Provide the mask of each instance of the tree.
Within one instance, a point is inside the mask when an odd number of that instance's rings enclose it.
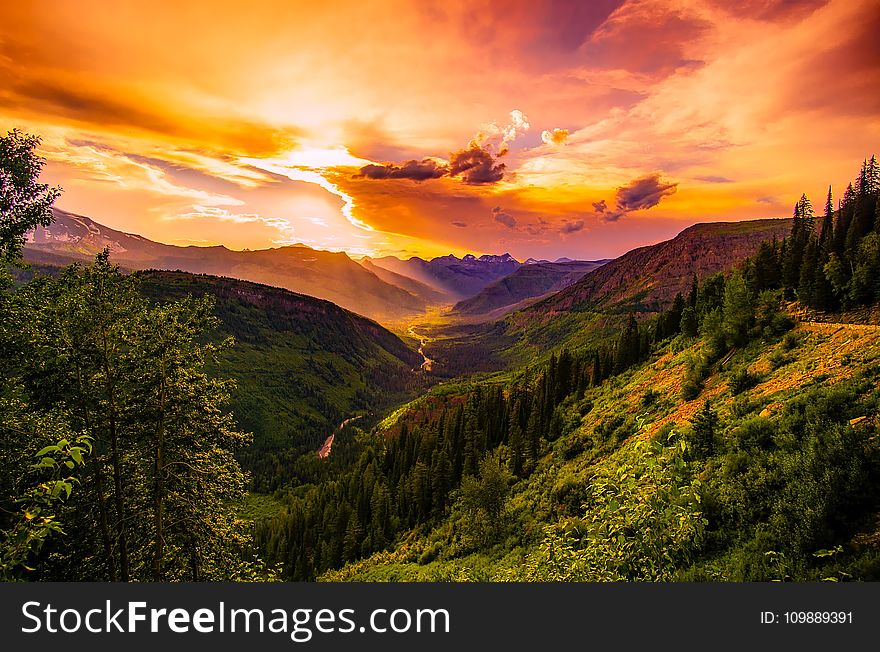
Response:
[[[495,519],[500,515],[512,481],[512,476],[504,467],[497,456],[487,455],[480,463],[479,477],[468,476],[463,482],[459,494],[459,499],[463,507],[469,510],[483,510],[490,518]]]
[[[708,399],[694,417],[691,423],[691,434],[689,438],[690,449],[693,456],[698,459],[705,459],[714,455],[715,439],[719,425],[719,415],[712,407]]]
[[[680,330],[685,335],[692,338],[697,336],[699,329],[699,322],[695,310],[689,305],[683,309],[680,324]]]
[[[26,234],[37,226],[48,226],[53,220],[51,206],[62,191],[57,187],[51,188],[46,184],[39,183],[38,179],[45,161],[34,152],[41,142],[38,137],[13,130],[4,137],[0,137],[0,264],[11,264],[20,261]]]
[[[833,217],[834,213],[833,208],[832,191],[832,187],[829,186],[825,209],[819,239],[820,247],[824,247],[829,242],[833,235]]]
[[[4,316],[12,322],[9,336],[13,345],[4,351],[3,365],[19,385],[31,409],[45,414],[60,410],[72,435],[86,434],[94,439],[89,481],[71,498],[70,508],[77,517],[64,528],[68,535],[55,546],[66,552],[43,564],[45,575],[60,579],[176,580],[230,579],[243,571],[241,553],[247,546],[246,533],[230,507],[243,496],[246,479],[233,453],[248,442],[249,436],[238,431],[227,408],[230,381],[209,378],[204,369],[230,342],[205,343],[206,335],[217,325],[210,298],[151,305],[138,291],[137,278],[121,274],[104,253],[90,267],[70,266],[55,279],[40,278],[8,296]]]
[[[754,308],[751,293],[745,281],[741,272],[737,270],[732,273],[725,286],[723,310],[723,332],[728,346],[740,346],[746,342],[754,319]]]

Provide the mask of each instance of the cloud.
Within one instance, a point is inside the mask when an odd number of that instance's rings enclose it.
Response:
[[[802,19],[823,5],[827,4],[828,0],[740,0],[736,7],[732,7],[729,2],[721,0],[710,0],[709,4],[737,16],[747,16],[753,19],[774,22],[785,22]]]
[[[419,161],[411,160],[401,164],[386,163],[381,165],[369,164],[361,167],[355,178],[363,178],[375,180],[407,179],[419,182],[448,176],[458,178],[466,184],[477,185],[494,183],[502,179],[506,165],[498,162],[490,149],[472,141],[467,148],[451,153],[449,163],[433,158],[425,158]]]
[[[425,180],[439,178],[449,174],[449,168],[446,164],[435,159],[425,158],[419,161],[411,160],[399,165],[389,163],[382,165],[371,164],[361,167],[358,176],[373,179],[409,179],[420,182]]]
[[[628,184],[617,189],[616,196],[616,205],[619,211],[626,212],[651,208],[657,205],[664,197],[675,193],[677,188],[677,182],[670,182],[662,181],[659,173],[653,173],[634,180]]]
[[[500,126],[495,122],[485,124],[472,140],[469,147],[477,146],[482,149],[490,151],[494,150],[498,156],[504,156],[508,151],[513,141],[525,134],[530,128],[530,123],[528,118],[521,110],[515,109],[510,112],[510,122],[506,125]]]
[[[460,221],[454,221],[450,223],[456,227],[461,228],[465,228],[469,225],[467,223]]]
[[[45,142],[42,147],[43,152],[53,161],[66,164],[76,169],[80,177],[88,180],[114,184],[125,190],[140,190],[164,197],[194,201],[206,206],[232,206],[244,204],[241,200],[232,196],[178,183],[168,173],[169,166],[158,160],[119,151],[109,146],[100,143],[82,140],[65,140],[56,144]]]
[[[653,173],[635,179],[626,185],[617,188],[615,199],[616,210],[609,210],[606,200],[592,201],[592,206],[597,214],[601,215],[604,220],[610,222],[615,222],[631,211],[648,209],[657,205],[664,197],[675,193],[678,183],[662,180],[659,173]]]
[[[449,176],[458,177],[467,184],[483,184],[494,183],[502,179],[506,167],[504,163],[496,163],[495,159],[491,152],[472,142],[469,148],[453,153],[449,163]]]
[[[479,185],[495,183],[503,178],[506,165],[496,160],[507,154],[511,143],[529,130],[530,124],[527,117],[519,109],[510,112],[510,123],[500,126],[495,122],[484,125],[468,144],[466,148],[450,153],[449,162],[433,157],[427,157],[420,160],[410,160],[400,164],[391,163],[363,165],[355,177],[377,180],[400,179],[407,179],[419,182],[444,177],[454,177],[470,185]]]
[[[508,213],[504,212],[500,207],[496,207],[492,209],[492,211],[495,220],[511,229],[516,227],[516,221],[514,217]]]
[[[295,229],[287,219],[266,217],[253,213],[233,213],[223,208],[209,206],[193,205],[191,212],[181,213],[165,216],[161,218],[167,221],[182,220],[216,220],[241,224],[247,224],[260,223],[277,230],[283,238],[274,242],[278,244],[293,242]]]
[[[708,175],[706,176],[701,176],[695,177],[696,180],[703,181],[709,183],[725,184],[726,183],[733,183],[733,179],[728,178],[723,176],[713,175]]]
[[[542,141],[546,144],[561,145],[565,143],[569,135],[569,131],[567,129],[555,128],[552,131],[544,130],[541,135]]]
[[[559,230],[560,233],[565,235],[575,233],[580,231],[584,229],[585,224],[584,220],[579,220],[575,221],[566,221]]]

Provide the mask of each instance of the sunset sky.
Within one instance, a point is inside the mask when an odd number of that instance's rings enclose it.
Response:
[[[358,254],[402,256],[510,252],[515,256],[601,258],[668,237],[694,222],[788,216],[803,191],[820,207],[829,182],[839,195],[864,158],[880,149],[880,1],[695,0],[651,1],[566,1],[432,2],[359,1],[153,2],[6,2],[0,10],[0,130],[16,127],[43,136],[44,180],[65,189],[58,206],[119,229],[171,244],[224,244],[231,248],[262,248],[294,243]]]

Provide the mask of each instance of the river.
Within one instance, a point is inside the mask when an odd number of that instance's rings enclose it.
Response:
[[[435,361],[426,356],[424,351],[424,347],[429,340],[424,336],[417,333],[412,326],[409,326],[408,331],[412,337],[419,340],[420,344],[417,352],[423,357],[423,362],[420,366],[420,369],[427,372],[431,372],[434,362]]]
[[[363,417],[365,415],[359,415],[348,418],[341,422],[333,432],[325,441],[322,446],[318,449],[317,454],[320,460],[327,458],[330,454],[334,440],[336,434],[340,431],[347,425],[352,422]]]

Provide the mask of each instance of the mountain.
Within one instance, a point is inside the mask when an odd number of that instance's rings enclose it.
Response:
[[[471,297],[493,282],[507,276],[523,265],[509,254],[499,255],[483,255],[478,257],[472,254],[459,258],[452,254],[427,261],[417,256],[404,260],[391,256],[370,259],[374,265],[418,281],[448,295],[452,300],[459,300]]]
[[[235,346],[223,353],[216,370],[219,376],[235,380],[231,407],[240,426],[256,435],[252,446],[241,458],[254,475],[254,485],[267,492],[294,476],[293,461],[306,452],[315,451],[340,422],[352,416],[380,410],[408,396],[424,382],[416,372],[423,358],[381,325],[324,300],[257,283],[181,272],[139,271],[142,292],[153,300],[164,301],[207,294],[216,297],[216,313],[222,323],[220,335],[234,335]]]
[[[649,315],[667,307],[679,291],[687,295],[695,272],[701,279],[716,272],[728,270],[755,252],[761,242],[790,233],[792,221],[788,219],[768,219],[730,223],[703,223],[687,228],[671,240],[635,249],[585,275],[567,288],[500,316],[490,313],[489,318],[432,326],[426,334],[429,339],[424,351],[435,363],[433,373],[447,377],[470,373],[494,371],[548,357],[564,348],[575,349],[595,346],[618,332],[625,325],[627,312]]]
[[[509,275],[489,285],[472,297],[459,302],[453,307],[453,312],[462,315],[489,315],[499,316],[499,312],[513,309],[526,300],[531,299],[566,288],[579,280],[586,274],[609,262],[605,260],[591,261],[552,262],[540,261],[528,262]]]
[[[780,239],[791,231],[791,219],[765,219],[752,221],[703,223],[688,227],[671,240],[635,249],[587,274],[576,283],[529,308],[530,312],[555,313],[586,309],[607,309],[617,304],[627,304],[644,311],[655,311],[669,303],[679,291],[685,295],[691,286],[694,273],[700,278],[727,269],[754,253],[761,242],[776,237]]]
[[[419,298],[429,305],[438,305],[451,302],[448,294],[426,284],[404,275],[389,270],[374,264],[368,256],[358,262],[370,272],[386,283],[397,287]]]
[[[110,249],[112,260],[123,267],[133,269],[165,269],[232,277],[276,286],[331,301],[343,307],[376,319],[395,319],[424,312],[428,300],[382,279],[343,253],[315,250],[303,245],[296,245],[256,251],[233,251],[221,246],[205,247],[168,245],[106,227],[89,218],[53,208],[55,222],[47,228],[37,227],[25,247],[30,255],[40,252],[87,260],[106,247]]]

